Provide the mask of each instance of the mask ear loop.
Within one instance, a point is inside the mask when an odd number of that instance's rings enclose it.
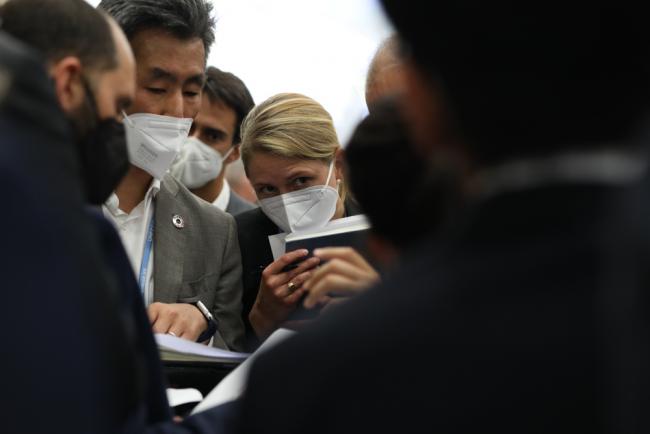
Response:
[[[324,185],[325,187],[328,186],[329,186],[329,182],[331,178],[331,176],[333,172],[334,164],[335,159],[333,158],[329,168],[327,179]]]
[[[223,157],[222,155],[222,162],[230,156],[230,155],[234,150],[237,145],[233,145],[226,153]]]
[[[327,179],[325,183],[322,187],[320,191],[320,193],[321,199],[324,195],[324,190],[329,186],[329,182],[331,178],[331,176],[333,172],[334,162],[334,158],[333,158],[329,168]],[[301,221],[303,217],[309,213],[314,206],[316,206],[316,203],[315,203],[310,207],[296,220],[295,224],[297,224]]]
[[[121,112],[125,121],[130,125],[128,126],[135,127],[135,125],[134,123],[124,111],[123,109]]]

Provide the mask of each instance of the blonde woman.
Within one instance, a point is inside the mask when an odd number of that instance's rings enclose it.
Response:
[[[281,325],[297,307],[306,290],[303,286],[313,274],[321,259],[316,255],[301,262],[295,269],[284,271],[285,267],[308,255],[307,250],[292,251],[273,261],[268,236],[282,232],[291,232],[325,225],[330,220],[358,214],[358,210],[352,200],[346,200],[342,151],[329,113],[313,99],[299,94],[278,94],[257,105],[243,121],[241,153],[244,166],[258,199],[259,208],[237,216],[239,239],[242,256],[244,293],[243,298],[243,315],[253,347]],[[354,266],[352,281],[369,280],[364,278],[375,271],[369,266]],[[355,260],[361,257],[354,252]]]

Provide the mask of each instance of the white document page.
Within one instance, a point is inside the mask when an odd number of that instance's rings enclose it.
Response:
[[[286,329],[278,329],[272,334],[266,340],[248,359],[232,371],[216,385],[214,389],[192,410],[192,414],[200,412],[237,399],[244,393],[251,365],[257,357],[260,354],[295,334],[297,332]]]
[[[167,334],[156,333],[155,336],[156,341],[159,347],[182,353],[210,357],[221,360],[243,361],[251,354],[245,353],[234,352],[213,347],[194,342]]]
[[[281,233],[277,234],[268,236],[269,241],[273,256],[274,260],[276,260],[285,253],[285,239],[288,233]]]
[[[289,234],[284,237],[286,242],[307,238],[318,235],[318,236],[322,236],[335,234],[345,232],[350,229],[354,229],[361,230],[370,228],[370,224],[365,215],[361,214],[358,215],[342,218],[329,221],[325,226],[318,228],[295,232]]]
[[[199,402],[204,398],[200,391],[194,388],[185,388],[181,389],[173,388],[167,388],[166,391],[167,396],[170,407],[174,407],[185,404],[195,402]]]
[[[365,215],[356,215],[330,221],[323,227],[299,232],[287,233],[281,233],[268,236],[270,246],[273,255],[273,259],[276,260],[286,252],[286,241],[305,238],[308,238],[313,235],[327,235],[342,232],[349,228],[366,229],[371,227]]]

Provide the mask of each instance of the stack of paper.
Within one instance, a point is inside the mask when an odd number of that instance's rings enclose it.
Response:
[[[157,342],[162,361],[201,361],[238,364],[245,360],[250,354],[229,351],[201,344],[166,334],[155,334],[155,338]]]

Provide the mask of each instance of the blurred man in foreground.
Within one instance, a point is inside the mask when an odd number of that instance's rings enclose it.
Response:
[[[555,8],[508,2],[460,1],[416,4],[384,0],[385,8],[410,50],[404,108],[415,143],[423,157],[436,153],[461,173],[467,208],[445,229],[444,239],[426,240],[403,261],[402,270],[310,329],[263,355],[254,363],[240,415],[242,433],[471,432],[539,432],[572,433],[647,432],[648,348],[650,340],[645,301],[648,277],[647,196],[643,181],[647,174],[646,139],[641,133],[649,108],[648,29],[639,5],[627,1],[613,5],[588,2]],[[291,417],[286,417],[287,402],[291,402]],[[383,180],[367,180],[380,186]]]

